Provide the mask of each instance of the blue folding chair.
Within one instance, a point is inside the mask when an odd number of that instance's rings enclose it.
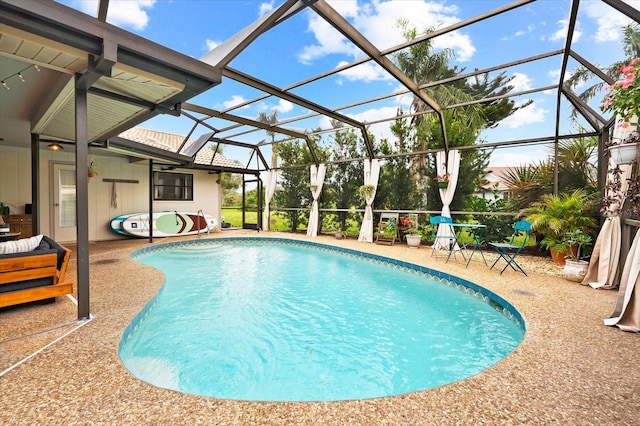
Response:
[[[516,258],[525,246],[530,235],[531,225],[528,221],[522,220],[515,223],[514,227],[514,231],[508,243],[503,243],[493,242],[487,243],[496,250],[499,256],[491,267],[490,270],[497,264],[500,259],[504,259],[506,264],[500,273],[501,275],[510,265],[513,270],[522,272],[526,276],[528,276],[521,266],[516,262]],[[522,236],[520,244],[514,244],[516,238],[520,238]]]
[[[431,256],[435,255],[437,260],[438,254],[438,246],[445,247],[448,251],[447,255],[449,256],[456,240],[455,232],[452,226],[452,220],[450,217],[442,216],[431,216],[429,224],[436,227],[436,233],[432,247],[432,252]],[[441,233],[441,229],[449,229],[449,234],[445,233]],[[445,225],[445,227],[441,227],[440,224]]]

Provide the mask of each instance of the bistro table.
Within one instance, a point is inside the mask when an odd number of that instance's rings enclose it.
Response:
[[[460,236],[465,228],[473,238],[473,248],[467,260],[463,251],[461,253],[466,262],[466,266],[467,268],[473,256],[476,251],[479,251],[486,266],[488,265],[484,256],[481,244],[482,238],[486,229],[486,225],[474,223],[453,223],[451,225],[454,231],[455,241],[450,246],[449,254],[445,263],[448,261],[453,253],[455,257],[455,251],[460,250],[467,250],[467,247],[471,245],[471,243],[465,243],[460,241]]]
[[[7,233],[0,233],[0,242],[4,242],[14,240],[22,234],[19,232],[9,232]]]

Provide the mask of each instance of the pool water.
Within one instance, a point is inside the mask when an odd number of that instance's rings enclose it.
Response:
[[[271,401],[326,401],[360,399],[401,394],[443,385],[477,374],[506,356],[523,340],[524,332],[521,326],[491,303],[427,275],[361,256],[356,256],[310,244],[303,245],[256,239],[225,241],[180,245],[135,256],[138,261],[162,270],[167,278],[162,290],[124,336],[120,346],[120,357],[125,367],[136,377],[153,385],[188,393],[227,399]]]

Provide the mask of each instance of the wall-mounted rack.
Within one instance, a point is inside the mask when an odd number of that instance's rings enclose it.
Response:
[[[139,180],[126,179],[106,178],[102,178],[103,182],[108,182],[125,183],[129,183],[138,184],[139,182]]]

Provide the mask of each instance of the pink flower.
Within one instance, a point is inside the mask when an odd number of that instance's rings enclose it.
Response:
[[[620,67],[619,71],[623,74],[628,74],[634,72],[634,67],[630,65],[628,65]]]
[[[640,58],[635,58],[626,65],[620,66],[619,71],[622,75],[620,79],[606,89],[607,91],[601,103],[600,108],[602,111],[611,112],[622,117],[625,123],[624,127],[628,127],[628,121],[634,116],[640,116],[640,84],[637,83],[640,81]]]

